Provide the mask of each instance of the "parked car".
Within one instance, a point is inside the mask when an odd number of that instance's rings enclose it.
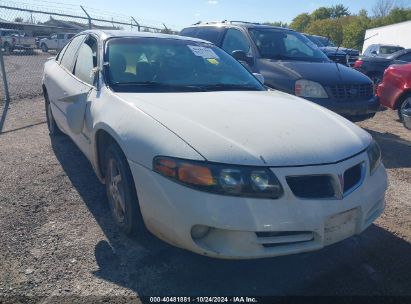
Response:
[[[15,50],[32,51],[34,47],[35,42],[34,41],[34,37],[29,37],[23,32],[17,30],[9,29],[0,29],[0,44],[2,48],[6,54],[11,54]]]
[[[359,57],[360,52],[358,50],[350,48],[340,47],[336,46],[335,43],[333,43],[331,39],[326,37],[315,35],[311,35],[305,34],[307,37],[309,39],[314,43],[328,55],[329,54],[335,53],[337,50],[342,52],[348,55],[348,66],[353,66],[356,61]]]
[[[411,62],[411,49],[405,49],[396,52],[386,57],[369,57],[363,56],[355,63],[354,68],[363,73],[372,79],[375,84],[379,84],[381,82],[384,72],[390,65],[395,64],[405,64]]]
[[[403,120],[402,111],[408,107],[411,103],[411,64],[405,64],[403,65],[393,65],[387,68],[385,71],[382,82],[379,84],[377,92],[380,98],[381,104],[393,110],[397,110],[400,120]]]
[[[322,51],[326,54],[328,58],[337,63],[339,63],[348,66],[350,65],[349,61],[350,57],[348,54],[336,47],[324,46],[316,36],[307,34],[302,34],[306,37],[313,43]]]
[[[387,186],[387,175],[381,160],[379,147],[368,133],[337,114],[305,100],[279,91],[269,91],[245,68],[229,55],[209,42],[186,37],[149,33],[91,30],[79,34],[55,57],[45,63],[43,84],[48,125],[51,137],[62,131],[68,135],[88,158],[100,180],[106,184],[109,205],[115,222],[126,234],[142,232],[144,224],[156,236],[174,245],[200,254],[221,258],[260,258],[316,250],[362,232],[382,213],[385,205],[384,196]]]
[[[47,52],[50,50],[56,50],[58,51],[62,49],[75,34],[73,33],[57,33],[59,34],[54,34],[52,35],[48,38],[44,38],[40,40],[40,46],[43,52]]]
[[[321,105],[353,120],[361,120],[373,117],[379,109],[379,102],[374,93],[374,88],[371,80],[353,69],[333,63],[321,50],[303,35],[290,29],[269,26],[251,23],[227,22],[195,25],[182,30],[180,35],[200,38],[213,42],[247,66],[252,72],[262,74],[268,87],[299,96]]]
[[[362,55],[362,56],[373,57],[377,56],[380,57],[387,57],[392,54],[399,51],[403,50],[406,48],[397,45],[377,44],[373,44],[367,47],[367,48]]]

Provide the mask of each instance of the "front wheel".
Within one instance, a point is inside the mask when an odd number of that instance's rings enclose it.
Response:
[[[139,206],[137,195],[132,174],[125,156],[120,148],[116,143],[112,143],[107,149],[105,153],[105,181],[108,200],[111,213],[114,220],[118,227],[127,235],[133,235],[145,233],[145,229]]]
[[[44,42],[41,46],[41,48],[42,52],[48,53],[46,52],[48,52],[48,48],[46,44]]]
[[[400,121],[402,122],[403,120],[402,112],[403,110],[411,107],[411,95],[407,95],[399,104],[397,110],[398,116]]]

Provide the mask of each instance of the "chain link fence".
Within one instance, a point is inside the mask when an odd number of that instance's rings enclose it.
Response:
[[[1,77],[0,86],[0,103],[8,99],[12,101],[27,98],[31,98],[42,94],[41,82],[43,66],[47,59],[56,55],[71,38],[76,33],[89,29],[118,29],[134,31],[143,31],[167,33],[175,33],[164,25],[157,27],[140,24],[134,17],[125,18],[124,16],[114,14],[100,16],[98,10],[82,7],[75,10],[64,7],[59,8],[50,3],[49,8],[53,9],[53,11],[44,6],[29,6],[10,1],[1,1],[0,6],[0,53],[0,65],[5,64],[0,70]],[[7,80],[9,94],[6,93],[4,80]]]

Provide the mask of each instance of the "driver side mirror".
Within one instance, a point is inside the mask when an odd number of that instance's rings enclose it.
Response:
[[[371,52],[371,55],[377,55],[377,52],[375,50]]]
[[[238,61],[247,63],[248,64],[252,64],[253,62],[253,58],[250,56],[244,51],[240,50],[235,50],[237,51],[233,51],[231,55]]]

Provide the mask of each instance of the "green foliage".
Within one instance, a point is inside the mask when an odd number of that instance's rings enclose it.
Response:
[[[350,14],[348,8],[341,4],[339,4],[330,8],[331,12],[331,18],[338,18],[351,15]]]
[[[288,24],[284,22],[279,21],[277,22],[266,22],[262,24],[267,25],[279,27],[288,28]]]
[[[297,15],[288,26],[296,31],[319,35],[330,38],[334,43],[338,44],[342,43],[343,46],[359,49],[362,48],[366,30],[373,28],[411,20],[411,8],[401,7],[395,7],[393,0],[378,0],[374,11],[378,8],[379,14],[374,13],[374,17],[369,17],[368,12],[364,9],[360,10],[355,16],[350,14],[348,8],[341,4],[330,7],[321,7],[317,9],[310,14],[304,13]],[[285,24],[281,22],[276,22],[272,25],[281,26]]]
[[[307,13],[302,13],[294,18],[290,25],[290,28],[300,32],[304,32],[305,29],[310,25],[311,21],[311,16]]]
[[[311,23],[307,29],[306,30],[307,33],[317,35],[323,36],[328,38],[335,43],[338,44],[342,43],[343,37],[343,31],[342,26],[340,20],[336,19],[324,19],[322,20],[317,20]]]
[[[316,20],[321,20],[328,19],[332,17],[332,8],[322,7],[321,7],[317,9],[311,14],[311,18],[315,21]]]

